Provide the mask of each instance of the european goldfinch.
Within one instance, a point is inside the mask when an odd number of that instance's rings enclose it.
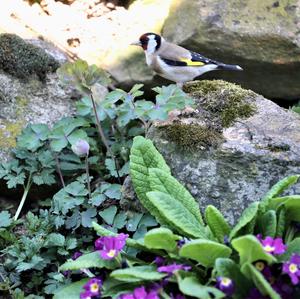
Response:
[[[207,58],[198,53],[186,49],[180,46],[168,42],[160,35],[153,33],[145,33],[138,39],[140,40],[131,44],[143,47],[146,58],[146,64],[150,67],[159,75],[176,83],[181,87],[184,82],[190,81],[207,72],[215,70],[227,70],[242,71],[243,69],[239,66],[226,64]]]

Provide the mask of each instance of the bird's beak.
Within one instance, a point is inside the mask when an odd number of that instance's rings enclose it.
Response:
[[[141,42],[140,41],[137,41],[130,43],[130,45],[141,46]]]

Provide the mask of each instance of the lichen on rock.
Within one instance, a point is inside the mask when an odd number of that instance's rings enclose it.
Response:
[[[45,80],[47,72],[53,72],[59,67],[59,63],[50,55],[47,54],[44,50],[39,47],[33,45],[26,42],[21,38],[13,34],[9,34],[5,33],[0,35],[0,69],[15,77],[22,79],[26,79],[30,76],[35,75],[41,80]]]

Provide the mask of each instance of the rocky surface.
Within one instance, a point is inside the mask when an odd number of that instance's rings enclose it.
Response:
[[[3,71],[7,69],[4,65],[4,69],[0,70],[0,161],[8,159],[10,150],[16,145],[16,137],[28,123],[45,123],[50,125],[59,119],[64,116],[70,115],[74,113],[74,99],[79,95],[71,88],[66,88],[61,86],[58,80],[56,73],[51,69],[44,73],[45,68],[41,68],[43,72],[43,77],[41,80],[39,75],[34,72],[27,74],[26,78],[21,78],[17,73],[16,76]],[[19,51],[24,56],[18,58],[21,64],[29,61],[30,57],[26,57],[26,52],[29,56],[31,52]],[[39,41],[39,45],[47,48],[48,53],[57,53],[57,49],[52,50],[49,44],[44,45],[42,41]],[[43,56],[49,55],[41,48],[38,48],[37,52],[41,51]],[[27,47],[29,45],[22,40],[23,46]],[[52,61],[56,57],[55,55],[48,58]],[[62,59],[62,54],[58,56]],[[34,46],[30,46],[30,50]],[[16,66],[16,70],[20,66]]]
[[[284,109],[261,96],[232,84],[216,80],[218,81],[196,81],[185,85],[185,90],[196,99],[197,109],[191,114],[183,114],[165,123],[156,123],[149,135],[172,169],[172,174],[185,185],[199,202],[200,207],[204,208],[209,204],[215,205],[222,211],[230,223],[234,223],[245,208],[252,202],[260,199],[269,188],[278,181],[286,176],[300,173],[300,118],[298,114]],[[300,193],[300,184],[298,183],[289,191]],[[234,102],[235,109],[231,109]]]
[[[238,83],[245,87],[262,94],[267,98],[298,99],[300,92],[300,2],[296,0],[286,1],[266,0],[262,1],[256,0],[197,0],[193,1],[173,0],[169,15],[163,27],[163,35],[171,41],[180,44],[217,60],[241,65],[244,69],[244,73],[224,72],[217,72],[206,75],[202,78],[221,78]]]

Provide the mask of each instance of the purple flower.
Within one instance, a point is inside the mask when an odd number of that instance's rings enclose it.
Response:
[[[246,299],[267,299],[270,297],[263,296],[257,288],[252,288],[250,291],[250,292]]]
[[[159,297],[157,293],[157,291],[153,290],[149,290],[151,291],[147,292],[144,286],[142,286],[135,289],[134,289],[133,293],[123,294],[119,296],[119,299],[159,299]]]
[[[217,277],[217,280],[216,287],[220,290],[225,294],[228,296],[231,296],[234,292],[234,285],[233,281],[229,278],[225,277]]]
[[[79,251],[76,251],[72,256],[72,260],[76,260],[78,258],[83,255],[83,253]]]
[[[296,285],[299,283],[300,279],[300,256],[296,254],[295,254],[291,257],[290,261],[284,263],[283,266],[283,272],[288,274],[290,277],[293,284]]]
[[[271,273],[271,268],[263,261],[258,261],[254,263],[255,268],[262,273],[265,278],[269,281],[271,281],[273,278],[272,271]]]
[[[106,236],[98,238],[95,242],[95,248],[100,251],[100,255],[102,259],[107,260],[115,258],[123,248],[125,246],[128,235],[122,233],[116,236]]]
[[[87,141],[82,139],[79,139],[76,143],[71,146],[72,151],[77,155],[80,156],[85,156],[89,154],[89,149],[90,149],[89,145]]]
[[[192,268],[189,266],[187,266],[182,264],[178,264],[174,263],[174,264],[158,267],[158,272],[164,272],[172,275],[174,272],[180,270],[188,271]]]
[[[89,280],[83,287],[85,290],[84,292],[80,293],[80,299],[89,299],[95,296],[101,295],[100,294],[100,289],[102,286],[102,280],[98,278],[93,278]]]
[[[273,239],[273,238],[268,236],[264,239],[261,238],[261,235],[258,235],[257,237],[266,252],[271,254],[275,254],[279,255],[284,253],[286,250],[286,245],[283,244],[283,242],[282,238],[277,238]]]
[[[170,295],[171,299],[185,299],[185,296],[181,294],[178,294],[174,295],[171,293]]]
[[[91,292],[87,291],[86,292],[80,293],[80,299],[90,299],[94,296]]]
[[[165,261],[166,260],[162,257],[158,256],[156,258],[155,256],[154,262],[158,268],[159,267],[163,265],[164,265]]]

